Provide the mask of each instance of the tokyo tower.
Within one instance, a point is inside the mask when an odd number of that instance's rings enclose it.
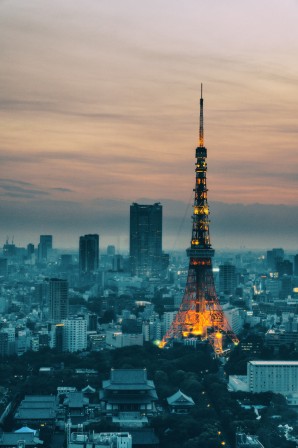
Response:
[[[184,295],[179,310],[170,328],[159,345],[162,348],[172,340],[182,340],[183,338],[194,337],[209,341],[217,355],[223,355],[223,338],[228,337],[235,345],[239,342],[229,325],[217,297],[212,269],[212,258],[215,252],[210,243],[209,228],[209,208],[207,200],[207,186],[206,182],[207,166],[207,150],[204,143],[203,99],[201,83],[200,114],[199,143],[195,153],[196,158],[194,198],[192,221],[193,219],[191,244],[187,251],[189,262],[188,275]]]

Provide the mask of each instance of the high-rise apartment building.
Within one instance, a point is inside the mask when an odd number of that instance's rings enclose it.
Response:
[[[39,261],[43,261],[47,260],[49,253],[49,252],[52,248],[53,243],[53,239],[52,235],[40,235],[40,241],[38,247],[38,259]]]
[[[80,316],[76,316],[62,321],[63,325],[63,351],[75,352],[87,349],[87,321],[84,317]]]
[[[88,235],[81,236],[79,242],[79,264],[80,272],[84,273],[88,273],[93,272],[97,270],[99,266],[99,234],[86,234]]]
[[[49,296],[50,314],[50,318],[53,323],[60,323],[64,319],[68,317],[69,306],[68,291],[68,283],[66,279],[62,279],[53,278],[49,280]]]
[[[130,252],[131,274],[143,277],[159,275],[163,267],[162,264],[162,206],[159,202],[152,205],[141,205],[134,202],[130,207]]]

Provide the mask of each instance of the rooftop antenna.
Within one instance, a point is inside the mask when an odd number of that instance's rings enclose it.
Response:
[[[201,90],[200,107],[200,121],[199,138],[199,147],[204,147],[204,130],[203,113],[203,85],[201,82]]]

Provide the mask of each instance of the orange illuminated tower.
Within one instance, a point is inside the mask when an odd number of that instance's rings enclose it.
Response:
[[[204,143],[203,108],[202,86],[201,84],[200,115],[199,146],[196,149],[196,181],[194,191],[192,235],[190,248],[187,249],[187,254],[189,258],[189,266],[186,287],[180,308],[170,328],[164,337],[160,344],[161,348],[174,339],[179,340],[189,337],[197,337],[203,340],[208,339],[215,351],[219,355],[223,353],[223,337],[228,336],[236,345],[239,341],[232,331],[225,316],[218,300],[215,288],[212,267],[212,258],[214,255],[214,250],[211,245],[209,234],[209,208],[207,200],[207,186],[206,182],[207,166],[207,150]]]

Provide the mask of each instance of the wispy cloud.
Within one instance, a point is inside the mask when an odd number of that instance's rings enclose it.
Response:
[[[58,187],[53,187],[55,188],[51,188],[51,190],[61,192],[65,192],[69,193],[74,191],[68,188]]]
[[[74,191],[70,189],[62,187],[53,187],[49,189],[36,187],[33,183],[23,181],[14,179],[4,178],[0,178],[0,193],[2,197],[7,197],[23,199],[23,198],[30,199],[37,199],[41,196],[50,196],[51,192],[64,193],[70,193]]]
[[[41,196],[48,196],[49,194],[47,191],[29,188],[25,188],[17,185],[9,185],[1,184],[0,187],[0,191],[5,192],[4,195],[7,196],[18,198],[33,198]]]

